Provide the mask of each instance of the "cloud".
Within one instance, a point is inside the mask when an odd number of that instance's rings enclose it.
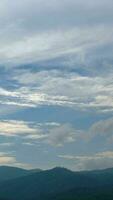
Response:
[[[12,44],[4,44],[4,45],[0,51],[1,64],[7,64],[18,65],[26,63],[38,62],[43,61],[50,60],[62,57],[64,57],[64,61],[66,56],[70,57],[72,55],[73,62],[77,63],[77,59],[82,65],[84,62],[85,66],[87,61],[91,57],[89,56],[91,51],[93,51],[94,57],[99,55],[94,54],[94,49],[104,48],[106,44],[107,45],[111,46],[112,40],[113,31],[112,27],[108,26],[106,28],[102,25],[100,26],[94,27],[76,28],[72,28],[72,30],[66,30],[52,31],[44,33],[37,33],[36,35],[26,36],[22,38],[23,39],[17,41],[13,41]],[[109,47],[108,50],[109,52]],[[100,55],[101,57],[101,52]],[[74,59],[75,56],[75,61]]]
[[[75,129],[68,124],[63,124],[65,125],[61,125],[57,127],[55,127],[50,130],[48,134],[47,143],[48,143],[54,146],[58,146],[58,147],[62,146],[66,143],[68,143],[75,142],[77,135],[77,131],[75,131]],[[79,133],[78,134],[79,136]]]
[[[101,139],[101,144],[100,148],[107,146],[108,150],[109,149],[108,145],[112,144],[113,140],[113,118],[111,118],[113,117],[102,120],[96,120],[96,122],[91,124],[87,129],[83,129],[79,130],[80,134],[80,137],[77,139],[81,139],[81,141],[84,141],[88,143],[89,145],[90,143],[95,141],[96,142],[95,145],[96,145],[95,148],[97,145],[97,144]],[[97,141],[98,139],[98,142]]]
[[[112,0],[104,1],[100,0],[99,2],[96,0],[95,2],[92,0],[84,0],[86,1],[78,0],[69,0],[63,0],[62,2],[59,0],[51,0],[48,2],[45,0],[31,0],[27,0],[16,2],[13,0],[10,1],[10,3],[6,0],[1,0],[0,4],[0,8],[1,14],[0,16],[4,23],[2,23],[6,25],[8,24],[12,24],[16,26],[16,22],[18,22],[17,28],[18,26],[20,30],[18,34],[21,34],[21,32],[25,32],[26,30],[31,32],[35,32],[37,31],[58,28],[62,26],[65,27],[69,27],[77,25],[79,26],[82,24],[91,24],[91,21],[93,24],[97,23],[97,18],[100,23],[111,21],[110,16],[111,18],[113,8],[112,7],[113,3]]]
[[[5,156],[1,156],[0,159],[0,165],[4,165],[13,164],[15,162],[15,158],[13,157]]]
[[[0,142],[0,147],[10,147],[14,145],[14,143],[7,142],[6,144],[6,142],[2,142],[1,144]]]
[[[22,121],[8,120],[9,121],[5,120],[7,121],[0,121],[0,135],[7,136],[23,135],[26,134],[32,134],[36,133],[36,129],[30,126],[30,124],[26,122]]]
[[[74,128],[69,124],[59,124],[54,122],[44,123],[41,124],[41,123],[21,121],[11,120],[3,120],[5,121],[0,121],[0,134],[1,136],[10,137],[15,136],[15,137],[19,136],[23,138],[22,144],[33,144],[32,141],[40,141],[41,143],[45,143],[50,145],[58,147],[62,146],[66,143],[76,142],[76,138],[80,137],[80,132]],[[3,143],[2,146],[8,146],[12,144],[8,142],[9,143]]]
[[[109,118],[105,120],[101,120],[95,123],[90,127],[89,132],[90,137],[94,138],[94,137],[98,136],[102,136],[101,137],[106,139],[107,141],[112,142],[113,138],[113,118]]]
[[[0,3],[0,18],[2,22],[0,30],[0,38],[1,47],[0,54],[1,66],[14,67],[13,72],[10,68],[10,77],[12,78],[7,77],[8,83],[12,84],[12,88],[6,87],[0,88],[0,104],[14,107],[18,109],[33,108],[40,106],[47,105],[70,107],[74,109],[99,111],[106,112],[110,112],[113,110],[112,79],[111,75],[113,71],[112,58],[112,54],[113,50],[112,45],[113,41],[112,14],[112,0],[95,2],[87,0],[83,1],[72,1],[65,0],[61,2],[59,0],[47,2],[45,0],[41,1],[32,0],[25,0],[18,3],[13,0],[9,3],[7,0]],[[17,82],[17,87],[14,88],[13,83]],[[72,72],[78,70],[78,74]],[[16,66],[18,70],[14,70]]]
[[[113,119],[111,118],[102,121],[102,120],[97,122],[93,124],[87,129],[83,130],[84,129],[78,129],[70,124],[61,124],[53,122],[45,123],[30,122],[24,121],[8,120],[4,120],[0,121],[0,135],[6,137],[16,137],[18,136],[23,138],[22,142],[27,143],[33,143],[38,141],[42,144],[47,144],[58,147],[64,146],[66,143],[70,143],[80,141],[84,141],[86,145],[86,141],[89,143],[95,139],[96,138],[101,137],[103,142],[103,144],[108,144],[108,143],[113,141],[113,128],[112,123],[113,125]],[[6,146],[11,145],[10,142],[6,142],[2,144]]]
[[[73,163],[72,165],[74,170],[79,170],[77,171],[84,170],[88,170],[103,169],[113,167],[113,152],[111,151],[104,151],[106,152],[101,152],[91,155],[79,155],[75,156],[71,155],[60,155],[58,156],[59,158],[68,160],[68,161]]]
[[[106,142],[109,139],[111,142],[112,132],[112,118],[106,120],[104,120],[94,124],[87,130],[77,130],[76,128],[69,124],[61,124],[53,122],[39,123],[34,122],[16,121],[12,120],[6,121],[0,121],[0,135],[5,136],[6,138],[10,136],[20,136],[22,140],[20,141],[23,146],[27,146],[27,148],[29,148],[37,145],[38,141],[41,146],[46,145],[47,145],[55,147],[63,147],[64,145],[73,143],[86,141],[86,138],[91,139],[87,141],[89,142],[96,137],[100,135],[105,138]],[[111,167],[113,166],[113,152],[109,150],[107,151],[103,151],[95,153],[89,154],[88,152],[84,155],[85,154],[73,155],[67,155],[63,154],[59,155],[59,158],[68,161],[68,163],[67,167],[71,168],[74,170],[84,170],[101,169]],[[13,156],[8,154],[7,156],[5,153],[5,156],[1,154],[1,163],[3,162],[5,165],[5,158],[6,160],[6,164],[12,165],[14,162],[14,166],[20,166],[29,168],[31,167],[23,163],[16,161]],[[10,145],[10,141],[9,143],[5,142],[2,146],[6,147]],[[88,142],[87,145],[89,145]]]
[[[2,152],[0,152],[0,166],[4,166],[5,165],[19,167],[28,169],[32,168],[30,164],[19,162],[17,160],[15,156],[13,155],[11,154],[13,153],[10,153],[6,152],[8,153]]]
[[[112,83],[112,77],[109,73],[107,77],[105,75],[95,76],[90,77],[85,75],[84,76],[74,72],[68,72],[60,70],[52,70],[48,71],[46,70],[42,70],[38,72],[32,72],[29,70],[24,70],[23,72],[19,71],[14,73],[12,79],[18,82],[19,88],[15,90],[11,91],[1,90],[1,94],[5,100],[3,102],[1,97],[1,103],[11,104],[12,105],[16,105],[22,107],[34,107],[46,105],[57,105],[66,107],[70,107],[74,109],[85,110],[91,110],[99,112],[111,112],[113,108],[113,96],[112,92],[113,88]],[[9,101],[8,99],[9,94]]]
[[[40,141],[40,143],[48,144],[55,147],[61,147],[65,145],[67,143],[71,143],[76,141],[76,139],[78,139],[81,135],[80,131],[78,130],[77,130],[70,125],[72,124],[65,124],[49,123],[45,123],[41,124],[37,124],[39,127],[41,134],[31,134],[25,137],[25,140]],[[37,130],[38,132],[38,129]]]
[[[2,152],[0,152],[0,165],[8,165],[12,164],[16,161],[15,157],[13,157],[10,153],[6,152],[8,153]]]
[[[106,118],[112,115],[113,107],[113,55],[113,0],[83,0],[56,0],[22,0],[18,1],[10,0],[1,0],[0,3],[0,76],[0,113],[1,117],[0,124],[0,137],[5,139],[4,147],[10,144],[10,139],[15,140],[15,149],[18,145],[15,137],[18,137],[24,149],[24,143],[28,147],[36,142],[46,146],[60,147],[70,143],[78,141],[84,144],[84,140],[89,139],[89,146],[93,143],[92,140],[100,139],[113,142],[112,125],[112,119],[102,120],[97,122],[101,117]],[[75,118],[81,120],[81,127],[88,127],[87,130],[82,128],[79,130],[71,124],[66,124],[67,116],[62,119],[64,123],[48,123],[28,122],[23,120],[30,118],[25,113],[31,113],[30,119],[35,117],[39,107],[41,107],[38,120],[44,120],[48,114],[46,110],[46,116],[41,116],[45,107],[53,113],[56,108],[58,112],[56,118],[59,114],[64,109],[70,113],[76,113],[76,117],[71,115],[69,120],[74,124]],[[85,167],[91,168],[91,163],[95,166],[100,167],[105,160],[110,164],[111,160],[102,157],[97,159],[98,155],[93,155],[94,161],[90,156],[79,159],[84,161]],[[96,123],[89,125],[95,118]],[[83,113],[86,114],[86,118],[84,119]],[[10,119],[20,119],[21,116],[21,121]],[[61,121],[61,117],[55,120]],[[81,168],[84,166],[81,163]]]
[[[22,64],[42,61],[66,56],[65,57],[73,55],[73,59],[78,59],[75,57],[80,57],[80,62],[84,60],[89,60],[89,56],[90,52],[95,49],[97,51],[101,46],[103,50],[106,44],[111,47],[113,31],[112,26],[112,22],[113,4],[111,0],[107,1],[103,1],[95,2],[87,0],[83,1],[74,0],[68,1],[69,0],[60,1],[52,0],[48,2],[44,0],[42,1],[38,0],[26,0],[18,2],[18,3],[12,0],[10,2],[2,0],[0,4],[0,18],[2,22],[0,26],[0,41],[1,45],[0,56],[1,64],[7,65],[14,66]],[[97,57],[99,53],[95,52],[95,54]],[[108,47],[109,53],[111,52]]]

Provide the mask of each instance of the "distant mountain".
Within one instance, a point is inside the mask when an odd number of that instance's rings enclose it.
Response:
[[[9,180],[4,181],[0,183],[0,200],[21,200],[19,199],[26,200],[80,200],[113,200],[113,169],[99,170],[93,171],[87,172],[89,171],[79,172],[73,172],[67,169],[58,167],[50,170],[40,171],[40,169],[37,173],[37,170],[31,173],[32,170],[25,170],[25,173],[22,174],[24,175],[17,178],[15,178],[15,177]],[[20,170],[21,172],[21,169],[15,168],[9,169],[13,171]],[[13,172],[12,175],[14,175]]]
[[[16,167],[4,166],[0,166],[0,182],[2,182],[8,180],[17,178],[31,174],[34,174],[32,173],[43,171],[40,169],[33,169],[29,170],[23,169]]]
[[[0,182],[1,182],[12,179],[24,176],[24,175],[28,175],[29,173],[29,171],[24,169],[14,167],[6,166],[0,166]]]
[[[34,173],[44,171],[40,169],[32,169],[28,171],[31,173]]]

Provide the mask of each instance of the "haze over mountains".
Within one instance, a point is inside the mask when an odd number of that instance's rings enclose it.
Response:
[[[58,167],[48,170],[43,171],[39,170],[26,170],[18,168],[10,167],[2,166],[4,167],[0,167],[0,200],[21,200],[19,199],[26,200],[53,200],[51,199],[60,200],[95,200],[99,199],[110,200],[113,198],[113,169],[98,170],[94,171],[90,171],[74,172],[67,169]]]

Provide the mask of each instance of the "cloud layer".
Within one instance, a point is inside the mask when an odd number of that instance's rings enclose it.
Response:
[[[83,0],[61,0],[48,0],[22,0],[18,1],[10,0],[1,0],[0,5],[0,106],[0,164],[13,164],[19,166],[23,164],[27,166],[47,168],[56,165],[60,165],[67,166],[74,169],[91,169],[109,167],[113,165],[112,147],[113,135],[112,131],[113,117],[113,55],[113,0]]]

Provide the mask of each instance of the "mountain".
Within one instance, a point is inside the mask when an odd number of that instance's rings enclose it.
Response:
[[[17,167],[5,166],[0,166],[0,182],[2,182],[8,180],[17,178],[25,176],[30,174],[34,174],[32,173],[43,171],[40,169],[33,169],[29,170],[23,169]]]
[[[23,176],[21,175],[15,178],[16,177],[11,178],[0,183],[0,200],[21,200],[19,199],[26,200],[80,200],[109,200],[113,199],[113,169],[99,170],[94,171],[74,172],[64,168],[60,168],[58,167],[50,170],[40,171],[34,170],[31,172],[32,170],[25,170],[25,173],[23,173]],[[20,170],[21,173],[21,169],[16,168],[13,168],[9,169],[13,171]],[[6,170],[3,166],[2,170]],[[13,177],[15,175],[12,173]]]
[[[40,169],[32,169],[28,171],[31,173],[34,173],[44,171]]]
[[[5,166],[0,166],[0,182],[1,182],[12,179],[24,176],[24,175],[28,175],[29,173],[29,171],[27,170],[15,167]]]

